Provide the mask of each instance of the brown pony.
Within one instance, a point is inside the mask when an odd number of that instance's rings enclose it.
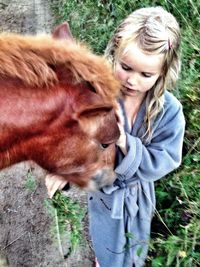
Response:
[[[0,33],[0,164],[0,170],[20,161],[31,160],[35,162],[50,173],[60,176],[66,181],[70,181],[82,187],[100,187],[113,181],[114,175],[113,169],[114,155],[114,145],[119,136],[119,130],[114,112],[115,102],[119,92],[119,85],[113,76],[112,71],[104,59],[91,53],[87,48],[75,42],[72,38],[67,24],[62,24],[54,31],[53,36],[44,35],[38,36],[25,36],[9,33]]]

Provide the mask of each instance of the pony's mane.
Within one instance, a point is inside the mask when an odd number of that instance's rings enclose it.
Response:
[[[48,86],[57,82],[57,77],[52,67],[61,65],[73,74],[75,82],[79,82],[83,80],[92,83],[98,93],[109,100],[113,100],[119,93],[119,84],[113,77],[111,68],[103,57],[92,54],[89,49],[82,45],[72,42],[64,40],[58,40],[48,35],[32,36],[23,36],[18,34],[8,33],[2,33],[0,36],[0,57],[1,61],[0,68],[0,77],[9,77],[18,78],[25,84],[31,86]]]

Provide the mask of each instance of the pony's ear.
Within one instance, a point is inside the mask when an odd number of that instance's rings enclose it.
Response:
[[[86,108],[80,111],[79,112],[76,116],[80,118],[82,118],[86,117],[86,118],[102,115],[104,115],[108,113],[113,110],[113,107],[111,105],[103,104],[101,105],[94,105],[90,107],[86,107]]]
[[[119,131],[112,106],[108,104],[104,104],[100,105],[94,105],[90,107],[87,107],[76,114],[75,113],[74,119],[78,122],[81,129],[92,137],[94,137],[94,136],[104,143],[112,143],[114,139],[116,141],[119,137]],[[108,130],[108,123],[110,128]]]
[[[52,34],[53,38],[58,39],[63,39],[68,40],[73,42],[74,40],[74,39],[70,30],[69,24],[66,22],[63,23],[59,25],[53,30]]]

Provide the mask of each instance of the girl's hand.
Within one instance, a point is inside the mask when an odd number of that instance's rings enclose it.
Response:
[[[47,174],[45,178],[45,184],[47,188],[47,193],[48,191],[49,199],[50,197],[51,199],[57,190],[61,190],[65,187],[64,186],[69,182],[67,181],[62,177],[57,175]]]
[[[121,151],[125,154],[127,154],[126,143],[126,134],[124,130],[124,119],[123,115],[122,110],[119,104],[117,105],[117,109],[115,110],[117,118],[119,130],[120,130],[120,136],[116,144],[116,145],[120,147]]]

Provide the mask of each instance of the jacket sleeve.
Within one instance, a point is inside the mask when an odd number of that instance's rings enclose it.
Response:
[[[128,179],[135,177],[147,181],[155,181],[166,175],[179,166],[181,162],[182,156],[182,149],[185,126],[185,122],[182,110],[182,106],[179,104],[175,109],[171,109],[168,113],[166,112],[153,134],[151,141],[148,145],[144,145],[140,139],[131,135],[126,132],[127,138],[127,148],[128,152],[119,165],[115,169],[116,174],[123,178]]]

